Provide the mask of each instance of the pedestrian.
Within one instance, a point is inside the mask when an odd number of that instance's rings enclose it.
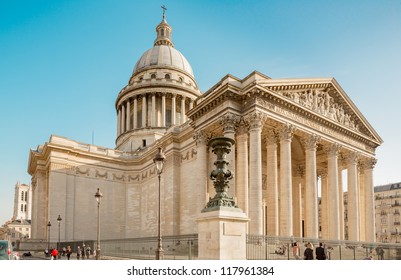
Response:
[[[319,245],[320,246],[316,248],[316,259],[319,260],[326,260],[326,257],[325,250],[324,250],[322,242],[320,242]]]
[[[89,259],[91,251],[91,250],[90,246],[87,246],[86,249],[86,258]]]
[[[77,260],[79,260],[81,255],[81,249],[79,245],[78,244],[77,250],[76,254],[77,252]]]
[[[67,260],[70,260],[70,258],[72,251],[70,246],[67,246],[66,250]]]
[[[83,242],[83,247],[81,248],[81,252],[82,260],[85,260],[85,252],[86,246]]]
[[[62,256],[65,256],[66,254],[66,247],[63,247],[62,250]]]
[[[51,252],[51,260],[56,260],[59,252],[58,251],[55,247]]]
[[[378,254],[380,260],[384,260],[384,251],[381,245],[378,249],[377,255]]]
[[[308,242],[306,246],[306,248],[304,252],[304,259],[307,260],[312,260],[314,259],[313,252],[313,247],[312,243]]]
[[[293,245],[293,255],[296,260],[299,260],[300,259],[299,254],[299,247],[297,243],[298,242],[294,242]]]

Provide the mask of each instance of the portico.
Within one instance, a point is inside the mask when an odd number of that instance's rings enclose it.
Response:
[[[223,118],[226,123],[229,118],[235,125],[233,136],[237,141],[234,171],[237,178],[233,195],[250,219],[248,233],[254,235],[299,236],[337,240],[344,239],[344,215],[342,175],[343,171],[347,174],[348,209],[349,239],[357,241],[374,241],[373,200],[373,184],[372,177],[375,160],[374,150],[382,140],[360,113],[334,79],[272,79],[258,72],[254,72],[242,80],[228,75],[221,82],[221,86],[216,90],[211,90],[197,100],[197,106],[188,112],[188,117],[192,120],[195,131],[200,130],[209,135],[224,135],[224,127],[220,125]],[[360,220],[359,215],[365,216]],[[319,208],[321,212],[319,221]]]

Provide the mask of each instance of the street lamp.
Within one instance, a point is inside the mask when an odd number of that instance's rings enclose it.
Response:
[[[97,241],[96,256],[96,260],[99,260],[100,258],[100,250],[101,252],[100,245],[100,205],[101,199],[103,196],[99,189],[98,187],[95,196],[97,203],[98,212],[98,216],[97,223],[98,221],[97,230]]]
[[[61,216],[59,214],[57,219],[58,225],[58,244],[57,248],[59,253],[58,256],[59,260],[61,258],[60,249],[60,223],[62,220]]]
[[[51,224],[50,220],[47,224],[48,230],[48,244],[47,249],[48,247],[48,253],[50,253],[50,230]]]
[[[156,170],[158,175],[158,244],[156,252],[156,260],[163,260],[164,258],[164,254],[162,246],[161,229],[161,193],[160,188],[161,174],[163,170],[164,160],[165,162],[165,156],[162,151],[160,147],[159,147],[156,155],[154,159],[153,160],[156,166]]]

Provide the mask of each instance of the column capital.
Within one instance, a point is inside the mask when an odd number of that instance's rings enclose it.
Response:
[[[208,137],[208,134],[203,130],[198,130],[193,133],[193,138],[198,146],[198,144],[202,144],[206,145],[210,137]]]
[[[258,111],[247,114],[248,115],[244,116],[244,121],[249,124],[249,130],[251,130],[260,129],[263,125],[264,120],[265,122],[266,117],[260,112],[256,112]]]
[[[270,145],[277,144],[278,140],[278,133],[273,129],[269,130],[268,130],[264,136],[264,140],[266,145]]]
[[[298,176],[303,178],[305,175],[306,168],[305,167],[303,164],[298,164],[300,165],[296,165],[295,168],[295,174]]]
[[[280,141],[291,141],[291,140],[296,129],[295,126],[294,126],[290,124],[284,124],[279,128],[278,133]]]
[[[360,155],[358,152],[352,151],[344,155],[344,158],[346,162],[346,164],[357,164],[359,159]]]
[[[312,134],[302,138],[301,141],[303,144],[306,150],[316,150],[317,148],[317,144],[320,142],[321,138],[321,137],[314,134]]]
[[[336,143],[331,143],[333,144],[330,144],[324,148],[324,150],[328,155],[328,156],[332,157],[330,156],[338,156],[339,154],[339,152],[342,147],[342,146]]]
[[[219,124],[223,126],[223,132],[228,132],[235,133],[236,128],[239,124],[240,122],[240,118],[239,116],[234,114],[229,113],[227,114],[226,114],[219,119]]]
[[[365,170],[374,169],[375,166],[377,162],[377,159],[375,158],[363,158],[365,159],[361,159],[360,164],[361,170]]]
[[[321,168],[317,170],[317,174],[319,178],[320,177],[323,179],[327,178],[328,174],[328,169],[326,168]]]

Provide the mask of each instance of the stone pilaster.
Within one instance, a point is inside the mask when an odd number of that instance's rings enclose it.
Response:
[[[200,211],[203,209],[207,201],[207,181],[209,177],[207,166],[208,162],[207,149],[207,143],[208,139],[207,134],[203,131],[196,131],[193,137],[196,143],[197,147],[197,172],[193,174],[195,175],[194,182],[198,186],[194,189],[198,191],[194,194],[196,199],[194,202],[198,204],[196,208]]]

